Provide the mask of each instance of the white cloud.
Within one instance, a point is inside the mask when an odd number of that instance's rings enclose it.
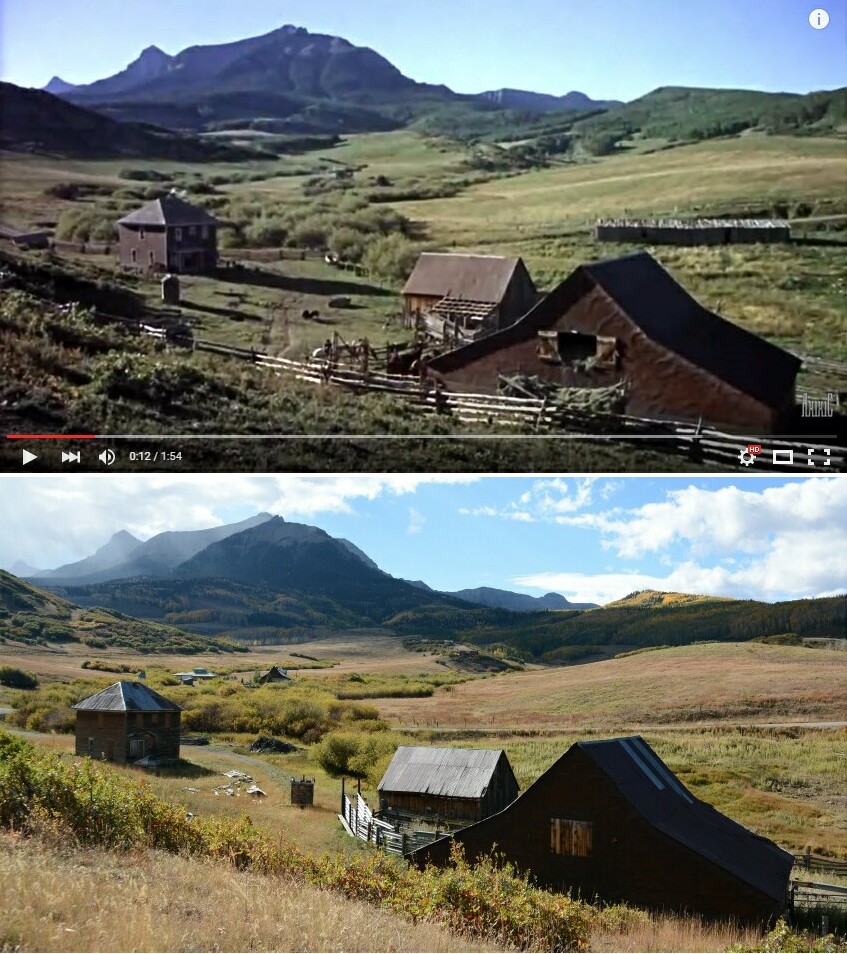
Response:
[[[598,478],[592,477],[567,479],[557,478],[537,480],[519,498],[503,507],[482,506],[475,508],[461,508],[458,512],[462,515],[480,517],[496,517],[502,519],[530,523],[545,521],[558,521],[562,515],[576,512],[590,505],[592,501],[593,490]],[[607,484],[615,483],[608,480]]]
[[[748,491],[734,485],[712,490],[692,486],[668,492],[666,500],[630,510],[615,509],[604,512],[561,517],[557,523],[599,530],[606,545],[623,557],[636,557],[661,551],[676,543],[684,543],[696,554],[760,553],[769,550],[777,539],[792,537],[806,538],[811,534],[820,534],[827,538],[833,550],[845,559],[843,542],[847,533],[847,480],[839,477],[807,479],[757,491]]]
[[[20,559],[44,569],[86,556],[123,528],[143,539],[168,529],[192,530],[214,526],[261,511],[282,515],[287,519],[308,519],[322,513],[353,513],[356,500],[372,501],[383,495],[401,496],[415,493],[422,485],[468,483],[478,480],[477,476],[401,474],[393,475],[260,475],[217,474],[207,475],[72,474],[66,475],[9,475],[0,477],[0,566],[9,566]],[[236,509],[242,517],[229,516]]]
[[[596,574],[550,571],[519,577],[513,583],[546,591],[552,588],[577,601],[607,602],[643,588],[769,600],[835,594],[847,591],[847,480],[841,477],[813,478],[758,490],[729,486],[713,490],[692,486],[669,492],[665,500],[628,510],[618,508],[603,512],[555,516],[557,524],[599,531],[604,546],[625,559],[642,559],[654,554],[659,566],[669,569],[662,575],[617,570]]]

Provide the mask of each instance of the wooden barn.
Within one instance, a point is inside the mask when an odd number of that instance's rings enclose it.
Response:
[[[403,290],[405,318],[409,324],[427,316],[443,328],[451,324],[471,337],[491,332],[510,325],[532,308],[538,299],[538,292],[521,258],[451,253],[422,253]]]
[[[71,707],[76,710],[76,754],[122,763],[133,762],[150,756],[159,762],[179,759],[182,708],[140,682],[120,681]]]
[[[118,221],[120,260],[122,265],[135,269],[167,271],[174,273],[209,273],[218,266],[217,235],[218,221],[202,208],[192,205],[172,193],[162,198],[151,201]]]
[[[493,335],[434,358],[428,365],[430,375],[449,390],[497,392],[500,375],[528,375],[566,387],[593,388],[626,383],[627,395],[626,414],[672,420],[690,420],[761,433],[775,431],[794,411],[796,378],[801,362],[798,358],[703,307],[647,252],[638,253],[580,267],[517,323]]]
[[[269,671],[261,675],[258,680],[260,684],[265,684],[272,683],[285,685],[294,681],[287,671],[279,666],[273,666]]]
[[[519,789],[508,758],[502,750],[400,746],[378,786],[381,811],[393,810],[424,818],[437,818],[454,822],[475,822],[502,810],[518,796]]]
[[[576,743],[517,800],[500,813],[413,852],[409,858],[419,866],[429,862],[441,866],[448,863],[452,837],[463,846],[469,861],[489,853],[493,848],[547,889],[654,909],[685,911],[715,917],[765,922],[785,910],[793,856],[694,797],[640,737],[635,737]]]

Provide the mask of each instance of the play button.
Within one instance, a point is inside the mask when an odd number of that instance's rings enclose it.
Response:
[[[24,466],[28,465],[28,464],[37,459],[37,455],[34,454],[24,449],[22,452],[22,462]]]

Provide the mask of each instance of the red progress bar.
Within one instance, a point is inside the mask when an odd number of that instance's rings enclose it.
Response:
[[[22,439],[31,440],[92,440],[96,439],[96,435],[92,434],[11,434],[5,436],[10,440]]]

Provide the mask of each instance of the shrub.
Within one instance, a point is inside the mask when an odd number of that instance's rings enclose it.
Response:
[[[361,232],[349,227],[336,228],[328,237],[328,248],[343,261],[360,262],[365,253],[366,241]]]
[[[408,278],[420,255],[420,248],[401,235],[395,234],[379,239],[371,244],[366,251],[363,262],[368,272],[392,284],[398,284]]]
[[[38,678],[33,674],[17,668],[5,666],[0,668],[0,685],[18,689],[27,690],[35,689],[38,685]]]

